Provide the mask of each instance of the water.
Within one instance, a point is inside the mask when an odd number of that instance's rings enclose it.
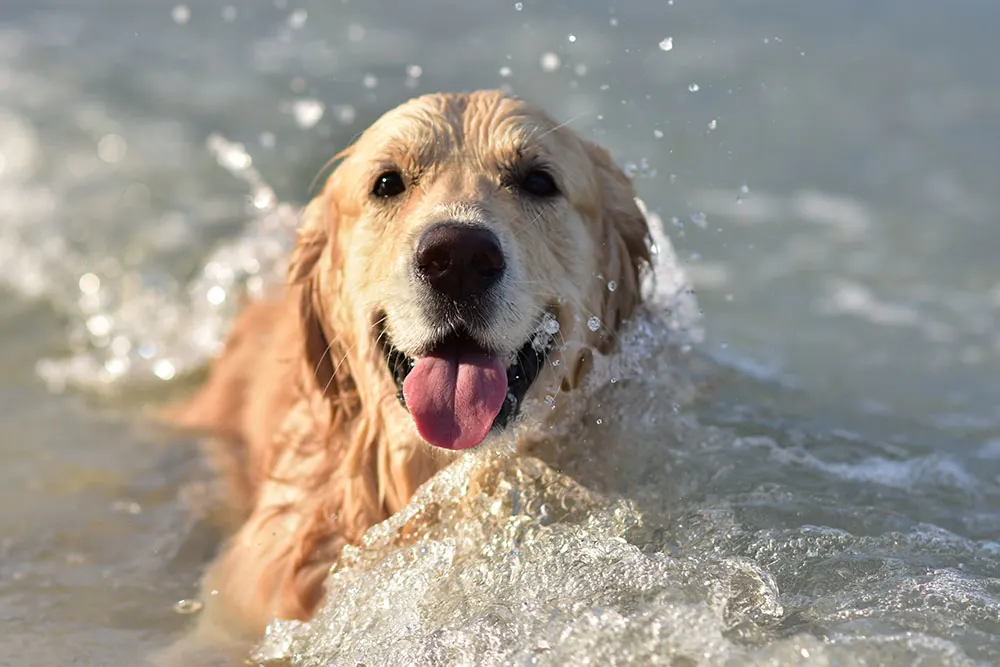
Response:
[[[626,372],[579,427],[575,457],[549,451],[522,462],[477,456],[448,471],[400,516],[376,530],[333,580],[334,602],[309,626],[274,626],[258,657],[273,664],[538,663],[654,661],[666,664],[996,664],[1000,657],[1000,246],[996,222],[1000,88],[994,32],[1000,10],[985,2],[731,2],[505,3],[501,4],[277,2],[5,3],[0,15],[0,533],[0,665],[126,665],[181,636],[198,612],[197,576],[217,545],[221,514],[193,441],[149,424],[144,409],[182,392],[215,346],[244,293],[261,294],[280,272],[295,214],[321,166],[378,114],[415,93],[503,85],[535,100],[628,163],[648,209],[661,217],[704,313],[704,341],[638,381]]]

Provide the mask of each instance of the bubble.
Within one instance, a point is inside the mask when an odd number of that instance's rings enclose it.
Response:
[[[576,35],[573,34],[569,34],[567,38],[570,43],[574,43],[578,40],[577,39]]]
[[[276,144],[276,138],[273,133],[268,131],[263,131],[259,136],[259,141],[262,147],[269,149],[273,148]]]
[[[612,292],[616,291],[617,287],[617,285],[616,281],[612,280],[607,283],[607,287],[608,291]]]
[[[609,25],[613,27],[617,27],[619,23],[617,18],[613,17],[609,19]]]
[[[315,99],[309,98],[305,98],[294,101],[292,108],[292,112],[296,122],[301,128],[306,129],[312,128],[320,121],[324,114],[325,110],[325,105],[321,102]]]
[[[602,425],[603,423],[603,419],[599,418],[596,419],[596,424],[598,425]]]
[[[587,326],[590,331],[595,332],[599,330],[601,326],[601,322],[599,318],[595,316],[591,316],[587,322]]]
[[[174,611],[179,614],[190,615],[199,612],[203,607],[203,603],[197,600],[182,599],[175,603],[174,607]]]
[[[187,24],[191,17],[190,9],[185,5],[177,5],[171,10],[171,15],[174,22],[180,25]]]
[[[691,214],[690,218],[691,222],[701,229],[707,228],[708,222],[707,215],[703,212],[699,211]]]
[[[517,11],[522,11],[523,7],[523,3],[519,2],[515,2],[517,3],[514,3],[514,9]]]
[[[120,161],[124,158],[127,151],[127,143],[122,137],[116,134],[107,134],[100,139],[97,146],[97,153],[101,160],[110,164],[116,163]]]
[[[500,76],[505,77],[510,77],[512,73],[512,69],[508,66],[504,66],[499,69]]]
[[[696,83],[692,83],[688,86],[688,90],[691,92],[696,92],[700,90],[700,85]]]
[[[667,52],[673,49],[673,37],[667,37],[659,42],[659,47],[661,51]]]
[[[581,63],[574,66],[574,72],[577,76],[582,77],[586,75],[588,71],[587,65]]]
[[[711,130],[715,130],[717,127],[717,121],[716,119],[712,119],[708,124],[708,128],[711,132]]]
[[[655,138],[660,139],[658,138],[663,138],[664,134],[661,130],[657,129],[653,132]]]
[[[420,78],[423,73],[423,68],[419,65],[414,64],[412,65],[408,65],[406,69],[407,76],[413,78]]]
[[[229,22],[233,22],[237,18],[238,12],[237,8],[232,5],[228,5],[223,7],[221,11],[221,15],[224,21]]]
[[[545,395],[544,400],[545,404],[551,409],[555,409],[556,405],[556,398],[552,395]]]
[[[542,55],[540,59],[540,64],[543,71],[551,73],[557,71],[561,65],[561,61],[558,55],[552,52],[547,52]]]
[[[555,334],[559,332],[560,328],[559,322],[553,317],[548,316],[543,323],[543,329],[546,333],[551,334]]]
[[[294,29],[301,29],[305,24],[308,17],[308,12],[304,9],[297,9],[290,14],[288,18],[288,25]]]
[[[364,75],[362,82],[363,86],[368,89],[373,89],[378,85],[378,80],[376,76],[369,73]]]

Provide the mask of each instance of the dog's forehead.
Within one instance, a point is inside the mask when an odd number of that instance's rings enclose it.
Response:
[[[366,147],[366,153],[409,157],[425,163],[440,163],[446,155],[461,151],[491,154],[500,158],[514,158],[525,153],[553,151],[558,147],[569,148],[575,138],[539,108],[524,100],[498,91],[479,91],[465,94],[431,94],[412,99],[389,111],[374,123],[360,138],[358,144]]]

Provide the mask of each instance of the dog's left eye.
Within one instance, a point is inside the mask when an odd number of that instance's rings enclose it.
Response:
[[[523,191],[534,196],[542,198],[549,198],[558,195],[559,191],[554,179],[548,172],[541,169],[533,169],[525,174],[518,186]]]
[[[379,176],[376,180],[372,190],[372,194],[378,197],[385,198],[391,198],[402,194],[406,188],[403,178],[399,172],[395,171],[387,171]]]

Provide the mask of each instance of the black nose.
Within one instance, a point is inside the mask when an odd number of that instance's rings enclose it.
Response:
[[[466,224],[440,223],[429,228],[422,235],[415,256],[415,266],[418,277],[424,280],[436,291],[458,302],[482,294],[499,281],[505,269],[505,261],[499,239],[487,229]]]

